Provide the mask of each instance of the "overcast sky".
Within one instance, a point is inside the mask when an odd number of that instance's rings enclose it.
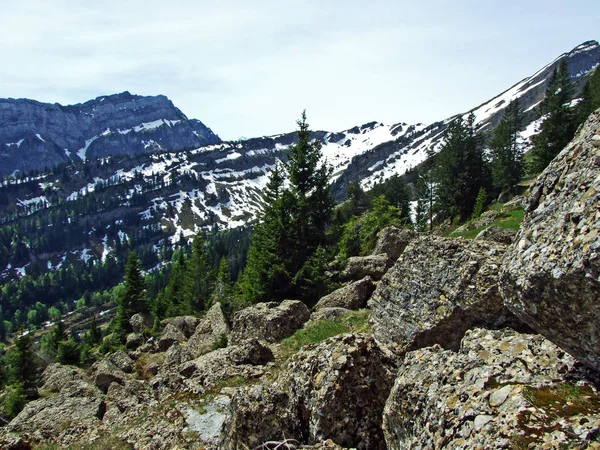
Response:
[[[125,91],[142,95],[166,94],[188,117],[199,119],[225,139],[266,135],[293,130],[302,109],[306,108],[311,128],[339,131],[374,120],[390,124],[395,122],[428,123],[472,108],[500,92],[582,42],[599,38],[600,0],[555,1],[547,0],[363,1],[287,1],[119,0],[72,1],[68,0],[0,0],[0,97],[31,98],[44,102],[77,103],[103,95]]]

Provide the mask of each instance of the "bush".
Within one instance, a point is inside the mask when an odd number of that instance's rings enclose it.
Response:
[[[23,408],[27,402],[27,398],[23,383],[14,383],[6,388],[5,393],[1,400],[2,408],[7,418],[10,419],[15,418]]]

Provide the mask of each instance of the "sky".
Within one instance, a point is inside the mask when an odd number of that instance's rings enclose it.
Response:
[[[586,40],[598,40],[599,0],[558,1],[554,0],[453,1],[349,0],[291,1],[118,0],[75,1],[71,0],[0,0],[0,98],[30,98],[44,102],[67,104],[80,103],[99,96],[126,91],[141,95],[166,95],[190,118],[197,118],[226,140],[290,132],[304,108],[313,129],[340,131],[372,121],[387,123],[430,123],[473,108],[496,95]]]

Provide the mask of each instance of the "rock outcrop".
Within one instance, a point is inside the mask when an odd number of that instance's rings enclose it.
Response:
[[[346,266],[341,274],[342,279],[349,280],[359,280],[368,276],[375,280],[380,280],[387,271],[393,264],[393,262],[386,253],[373,255],[360,257],[360,256],[348,258]]]
[[[364,335],[346,335],[336,337],[293,356],[287,367],[272,385],[263,384],[241,389],[233,396],[230,409],[232,418],[224,433],[226,449],[253,448],[267,441],[291,438],[309,444],[317,444],[329,439],[339,445],[359,449],[386,449],[380,425],[383,408],[393,381],[392,364],[383,354],[372,337]]]
[[[161,150],[178,150],[198,147],[220,142],[219,138],[212,131],[197,120],[189,120],[166,96],[143,97],[124,92],[120,94],[100,97],[85,103],[67,106],[43,103],[26,99],[0,99],[0,175],[7,175],[16,170],[26,171],[48,167],[74,159],[84,160],[88,158],[122,154],[132,155],[138,153]]]
[[[579,131],[575,138],[551,163],[530,187],[525,197],[526,215],[514,243],[506,254],[500,278],[501,291],[508,308],[537,331],[594,369],[600,369],[600,178],[600,111],[595,111]]]
[[[412,241],[391,270],[383,277],[369,301],[369,306],[372,310],[370,321],[376,338],[399,355],[409,350],[440,344],[445,348],[457,350],[464,333],[475,325],[502,326],[514,320],[513,316],[505,309],[498,290],[498,274],[506,247],[498,243],[486,241],[474,241],[428,236]]]
[[[233,318],[231,337],[231,344],[237,344],[249,339],[254,338],[270,343],[279,341],[291,335],[305,323],[310,318],[310,312],[304,303],[296,300],[285,300],[279,304],[274,302],[264,303],[259,303],[236,313]]]
[[[385,407],[383,426],[388,449],[426,449],[437,448],[460,449],[483,448],[584,448],[600,430],[600,395],[589,382],[568,378],[575,373],[573,358],[540,335],[523,335],[508,329],[498,331],[475,329],[466,334],[459,352],[445,351],[438,346],[414,351],[407,354]]]
[[[193,334],[188,341],[187,346],[188,351],[192,354],[194,358],[198,357],[212,350],[217,343],[228,336],[230,329],[220,303],[216,303],[209,309],[204,317],[200,321],[196,327]]]
[[[391,261],[396,261],[402,253],[410,241],[414,239],[417,235],[414,231],[407,229],[399,229],[395,227],[387,227],[380,231],[377,237],[377,242],[373,254],[376,255],[385,253]]]
[[[474,240],[489,240],[501,243],[506,245],[510,245],[513,241],[517,233],[517,229],[506,229],[495,226],[490,226],[477,234]]]
[[[326,308],[343,308],[353,310],[364,308],[367,302],[375,288],[373,282],[370,277],[366,277],[361,280],[355,282],[341,288],[321,298],[315,306],[315,310]]]

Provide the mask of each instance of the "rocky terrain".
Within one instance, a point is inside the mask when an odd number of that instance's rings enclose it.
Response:
[[[229,323],[217,302],[204,317],[178,317],[165,320],[159,338],[144,340],[145,319],[141,316],[131,318],[137,332],[128,337],[128,350],[110,354],[86,371],[53,363],[45,369],[41,398],[32,402],[0,432],[2,448],[23,449],[48,440],[64,446],[112,439],[141,449],[186,448],[225,449],[272,448],[392,449],[467,448],[597,448],[600,444],[600,396],[598,392],[597,313],[595,307],[598,297],[597,237],[600,181],[596,171],[600,155],[600,109],[582,126],[575,139],[534,182],[522,200],[527,207],[527,216],[512,244],[492,231],[471,241],[386,229],[380,233],[375,255],[353,258],[344,286],[320,300],[312,311],[299,301],[257,304],[237,312]],[[326,329],[333,330],[305,346],[300,338]]]

